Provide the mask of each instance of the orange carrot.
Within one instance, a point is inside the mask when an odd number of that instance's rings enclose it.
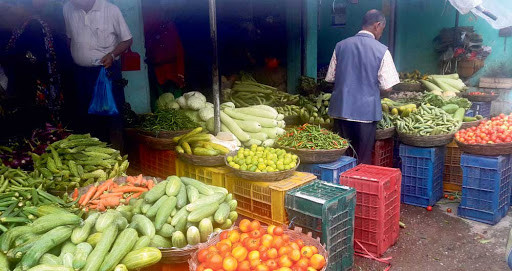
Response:
[[[113,179],[109,179],[99,186],[96,192],[92,198],[94,199],[98,198],[101,194],[107,190],[109,186],[113,183]]]
[[[121,192],[117,192],[115,193],[106,193],[99,196],[99,199],[102,199],[110,197],[122,197],[123,193]]]
[[[93,195],[97,190],[97,184],[96,184],[92,186],[91,187],[83,197],[83,201],[82,201],[81,205],[86,205],[92,197]]]
[[[127,176],[126,178],[126,182],[132,184],[134,183],[135,179],[133,176]]]
[[[127,197],[125,200],[127,203],[130,199],[134,198],[137,198],[144,192],[137,192]]]
[[[101,203],[100,203],[96,205],[92,205],[91,204],[90,209],[95,209],[99,211],[104,211],[106,210],[105,206]]]
[[[134,183],[135,185],[140,186],[141,186],[143,178],[142,174],[139,174],[136,179]]]
[[[150,191],[154,186],[155,184],[153,180],[148,180],[147,185],[147,187]]]
[[[79,194],[78,189],[79,188],[75,188],[73,193],[72,196],[73,200],[76,200],[77,199]]]
[[[117,188],[111,190],[111,192],[115,193],[118,192],[128,193],[129,192],[144,192],[148,190],[149,189],[141,187],[127,186],[121,186]]]
[[[111,198],[106,198],[99,201],[98,205],[102,205],[106,207],[113,207],[117,206],[121,203],[124,203],[125,201],[120,199],[119,197],[109,197]]]

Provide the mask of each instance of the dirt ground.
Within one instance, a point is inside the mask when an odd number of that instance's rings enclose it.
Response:
[[[401,204],[401,221],[406,224],[406,229],[401,229],[398,242],[385,253],[382,257],[391,257],[392,271],[447,271],[505,271],[510,270],[505,260],[505,248],[508,234],[512,224],[512,211],[497,224],[493,226],[461,218],[456,215],[458,204],[441,200],[430,213],[424,208]],[[375,261],[360,257],[355,257],[354,271],[380,271],[385,269],[386,265]],[[451,208],[453,213],[447,213],[446,208]]]

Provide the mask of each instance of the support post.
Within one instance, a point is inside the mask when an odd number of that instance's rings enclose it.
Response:
[[[216,4],[215,0],[209,0],[209,10],[210,30],[210,34],[212,45],[212,90],[213,94],[214,114],[214,135],[217,135],[220,131],[221,122],[220,119],[220,87],[218,63],[217,33],[216,10]]]
[[[317,79],[317,63],[318,53],[317,49],[318,37],[318,0],[304,0],[304,10],[303,18],[305,18],[303,28],[304,26],[304,48],[305,46],[304,55],[304,66],[303,75]]]
[[[301,1],[293,0],[286,0],[286,15],[287,49],[287,92],[293,94],[297,92],[298,81],[301,75],[302,59],[302,31],[301,33],[302,25],[301,23],[302,7]]]

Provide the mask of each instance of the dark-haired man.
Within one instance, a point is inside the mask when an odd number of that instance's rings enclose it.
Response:
[[[390,91],[393,86],[400,81],[391,55],[386,46],[379,42],[386,24],[385,16],[379,10],[370,10],[364,16],[362,29],[354,36],[341,41],[336,45],[325,81],[336,83],[335,84],[328,112],[331,117],[335,119],[334,123],[335,127],[343,137],[349,139],[357,154],[359,163],[370,164],[375,139],[376,125],[382,117],[380,98],[381,91]]]

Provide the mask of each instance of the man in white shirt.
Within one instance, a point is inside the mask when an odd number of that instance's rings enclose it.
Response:
[[[80,120],[77,129],[84,128],[82,132],[91,132],[105,141],[110,137],[113,141],[119,136],[122,126],[122,118],[118,116],[111,118],[101,118],[87,115],[88,108],[93,95],[95,84],[102,66],[108,69],[108,73],[113,83],[113,94],[118,111],[121,115],[124,104],[124,85],[122,81],[120,65],[118,57],[132,45],[132,35],[118,7],[104,0],[71,0],[63,6],[64,17],[66,25],[66,32],[69,40],[72,57],[76,65],[77,100],[78,104],[77,109]],[[107,133],[110,127],[110,136]]]
[[[392,57],[386,46],[378,42],[386,25],[385,16],[379,10],[370,10],[364,16],[362,29],[354,36],[339,42],[336,46],[325,80],[329,82],[336,82],[329,106],[329,115],[335,119],[334,125],[344,138],[349,139],[357,154],[359,163],[371,164],[372,151],[375,141],[376,124],[382,117],[380,98],[380,91],[390,91],[393,86],[400,82]]]

